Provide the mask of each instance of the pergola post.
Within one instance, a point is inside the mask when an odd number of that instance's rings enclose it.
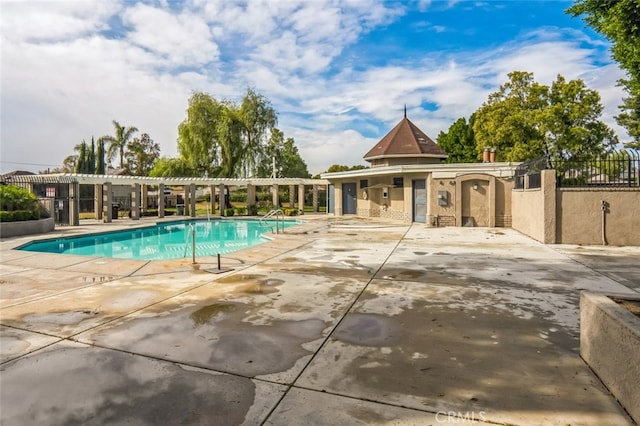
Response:
[[[304,184],[300,184],[299,186],[298,184],[298,209],[301,215],[304,211],[305,193],[305,186]]]
[[[139,220],[140,216],[140,184],[135,183],[131,185],[131,197],[130,216],[132,220]]]
[[[183,215],[185,216],[189,216],[190,214],[190,199],[189,201],[190,195],[189,185],[184,185],[183,189],[184,193],[183,200]]]
[[[317,185],[313,185],[312,196],[312,200],[313,212],[317,213],[319,211],[318,198],[318,187]]]
[[[99,184],[94,184],[94,214],[96,220],[101,220],[103,216],[103,186]]]
[[[142,184],[141,189],[141,204],[140,202],[142,212],[148,210],[148,185],[146,184]]]
[[[79,190],[80,186],[78,182],[69,183],[69,224],[72,226],[79,226]]]
[[[274,209],[278,209],[280,204],[279,199],[279,185],[277,184],[273,184],[272,187],[272,201],[273,207]]]
[[[103,200],[102,204],[103,218],[105,223],[111,223],[113,219],[112,210],[113,201],[112,182],[105,182],[102,186],[102,196]]]
[[[289,187],[289,208],[293,209],[295,206],[295,185],[290,184]]]
[[[256,203],[256,188],[253,184],[248,184],[247,187],[247,212],[250,216],[253,212],[257,211],[257,209],[255,209]]]
[[[164,195],[165,188],[165,184],[161,182],[158,186],[158,218],[164,218],[165,214],[165,193]]]
[[[189,187],[189,195],[190,215],[192,217],[196,217],[196,199],[195,188],[195,184],[190,184]]]
[[[215,200],[216,196],[216,186],[214,185],[210,185],[209,187],[210,191],[209,208],[210,213],[212,216],[215,212],[216,204]]]
[[[220,183],[219,188],[219,198],[220,216],[224,218],[224,211],[226,206],[225,199],[225,185]]]

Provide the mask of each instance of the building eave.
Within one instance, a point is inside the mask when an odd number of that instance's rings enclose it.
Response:
[[[447,159],[449,155],[435,154],[394,154],[386,155],[388,154],[379,155],[368,157],[364,157],[364,160],[371,161],[380,159],[395,158],[430,158]]]
[[[433,178],[455,178],[462,175],[472,174],[476,173],[483,174],[489,174],[498,177],[512,177],[519,162],[501,162],[499,163],[450,163],[388,166],[340,172],[321,174],[321,178],[330,181],[341,180],[353,178],[378,177],[385,176],[406,174],[431,173]]]

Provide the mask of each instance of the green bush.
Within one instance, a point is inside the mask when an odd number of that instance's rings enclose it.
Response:
[[[36,220],[40,218],[40,214],[39,210],[15,210],[11,211],[0,211],[0,221],[4,222],[23,221],[32,220]]]
[[[286,208],[288,209],[284,209],[284,214],[287,216],[295,216],[299,214],[298,209],[292,208]]]
[[[258,213],[258,206],[256,205],[251,205],[247,207],[247,214],[250,216],[256,216]]]
[[[41,207],[38,202],[36,196],[26,189],[12,185],[0,185],[0,220],[4,222],[16,221],[35,220],[39,219],[41,215]]]
[[[36,210],[38,205],[36,196],[26,189],[12,185],[0,185],[0,210],[6,211],[23,210]]]
[[[233,208],[226,208],[228,209],[224,209],[224,215],[228,217],[233,216],[235,212]]]
[[[242,207],[238,207],[234,208],[235,215],[246,215],[247,211],[247,209]]]

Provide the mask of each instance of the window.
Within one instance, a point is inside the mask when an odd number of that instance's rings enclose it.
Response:
[[[402,187],[404,186],[403,182],[403,178],[401,177],[394,177],[393,180],[393,187],[395,188]]]
[[[368,187],[368,180],[366,179],[362,179],[364,180],[360,180],[360,188],[363,189]]]

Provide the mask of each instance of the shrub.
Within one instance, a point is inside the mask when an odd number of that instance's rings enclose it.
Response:
[[[247,209],[242,207],[238,207],[234,208],[235,215],[245,215],[247,211]]]
[[[32,220],[36,220],[40,218],[39,210],[14,210],[12,211],[0,211],[0,221],[4,222],[23,221]]]
[[[225,209],[224,210],[224,215],[229,217],[234,215],[235,212],[233,208],[227,208]]]
[[[256,205],[251,205],[247,207],[247,214],[251,216],[256,216],[258,213],[258,206]]]
[[[288,209],[284,209],[284,214],[287,216],[294,216],[298,215],[298,210],[293,208],[286,208]]]
[[[39,219],[41,215],[40,211],[41,207],[37,200],[36,196],[26,189],[12,185],[0,185],[0,211],[3,211],[0,215],[0,220],[7,222],[14,221],[35,220]]]
[[[36,196],[26,189],[12,185],[0,185],[0,210],[8,211],[19,210],[35,210],[37,207],[37,200]]]

